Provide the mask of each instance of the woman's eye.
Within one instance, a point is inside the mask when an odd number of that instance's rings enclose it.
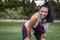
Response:
[[[46,11],[45,13],[47,13]]]
[[[42,10],[41,12],[43,12]]]
[[[45,13],[47,13],[46,11]]]

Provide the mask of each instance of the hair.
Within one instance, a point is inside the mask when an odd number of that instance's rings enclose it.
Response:
[[[53,12],[52,5],[48,2],[46,2],[46,3],[40,6],[40,10],[43,6],[44,7],[48,8],[48,15],[46,17],[46,21],[47,23],[52,22],[53,22],[54,18],[53,17]]]

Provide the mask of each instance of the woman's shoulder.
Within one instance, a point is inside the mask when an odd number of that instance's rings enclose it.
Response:
[[[38,17],[37,13],[34,13],[31,18],[32,19],[38,19]]]

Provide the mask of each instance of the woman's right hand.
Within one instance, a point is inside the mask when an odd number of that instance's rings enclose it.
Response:
[[[31,40],[29,39],[31,38],[27,37],[23,40]]]

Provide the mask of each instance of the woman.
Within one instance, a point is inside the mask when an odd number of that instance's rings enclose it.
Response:
[[[37,40],[45,40],[44,33],[45,33],[47,28],[48,28],[49,22],[52,22],[53,20],[52,12],[51,9],[52,11],[51,6],[48,2],[46,3],[40,7],[39,11],[37,12],[33,15],[32,15],[31,19],[26,22],[25,23],[22,28],[22,30],[23,40],[32,40],[30,39],[32,34],[34,34],[34,36],[35,36]]]

